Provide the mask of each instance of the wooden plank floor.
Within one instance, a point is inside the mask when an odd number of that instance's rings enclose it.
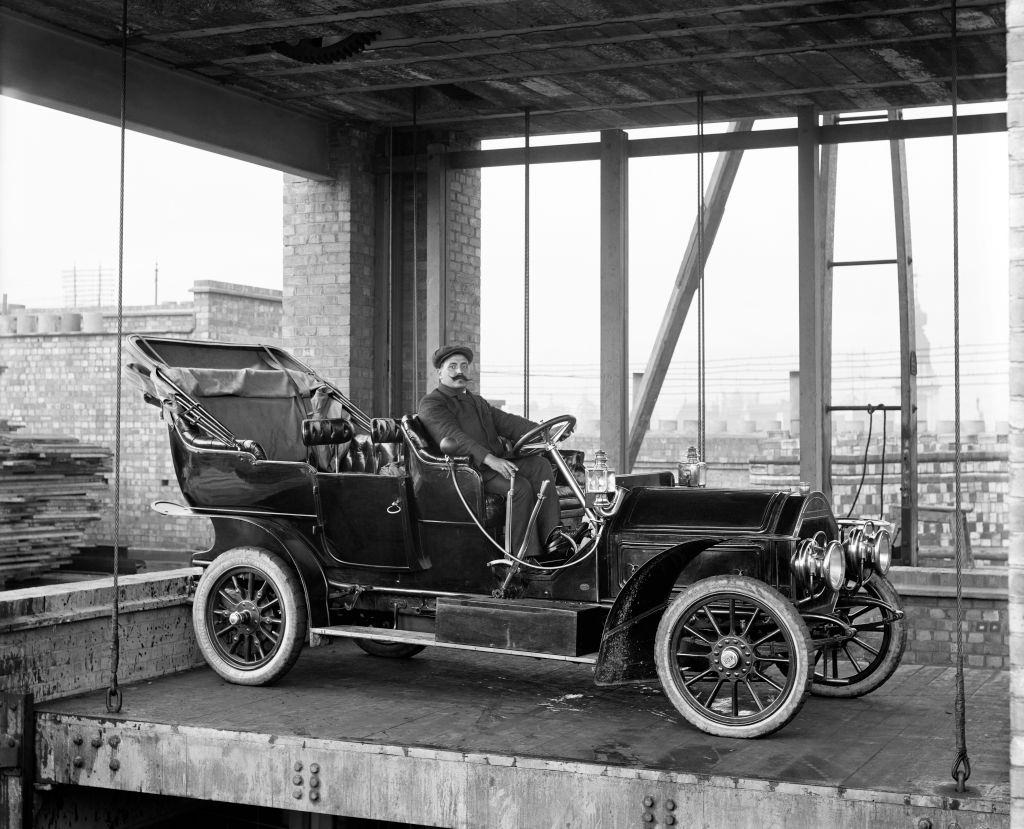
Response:
[[[306,651],[291,672],[274,687],[256,688],[229,685],[207,668],[125,687],[123,710],[116,717],[106,714],[102,692],[41,704],[37,711],[239,731],[503,755],[887,792],[901,794],[955,797],[949,775],[954,753],[954,670],[906,665],[878,692],[856,700],[809,699],[793,723],[772,737],[749,741],[711,737],[686,725],[656,687],[596,688],[590,666],[429,648],[409,661],[370,657],[345,640],[328,646]],[[972,670],[966,676],[968,747],[973,771],[967,796],[1009,805],[1008,673]]]

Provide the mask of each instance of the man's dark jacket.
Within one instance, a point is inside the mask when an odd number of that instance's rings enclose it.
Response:
[[[503,457],[507,453],[498,436],[514,442],[537,424],[520,416],[505,412],[491,405],[481,397],[468,391],[440,385],[424,397],[419,404],[418,415],[430,434],[438,444],[446,436],[456,441],[458,454],[470,456],[476,466],[480,469],[487,454]],[[490,472],[489,468],[484,468],[484,472]]]

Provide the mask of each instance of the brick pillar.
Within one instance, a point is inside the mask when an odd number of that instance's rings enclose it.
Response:
[[[338,128],[331,137],[333,180],[317,181],[286,175],[284,186],[284,244],[282,344],[350,395],[355,403],[369,409],[372,400],[373,332],[375,292],[374,269],[374,179],[371,167],[375,134],[359,128]]]
[[[1024,0],[1007,0],[1006,5],[1009,184],[1009,266],[1010,448],[1009,519],[1010,535],[1009,558],[1009,624],[1010,630],[1011,704],[1011,821],[1013,826],[1024,826]]]

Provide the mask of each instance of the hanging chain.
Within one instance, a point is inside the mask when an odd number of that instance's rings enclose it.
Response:
[[[420,365],[419,332],[419,309],[418,296],[419,290],[418,267],[418,148],[419,144],[418,127],[418,98],[417,89],[413,88],[412,95],[413,146],[412,195],[412,305],[413,361],[414,369],[412,373],[413,397],[413,406],[419,406],[419,372],[423,369]]]
[[[118,285],[117,290],[117,321],[115,375],[115,429],[113,516],[113,564],[111,630],[110,679],[106,697],[106,710],[113,714],[121,710],[123,700],[118,681],[119,657],[119,568],[121,442],[122,388],[123,288],[125,191],[126,106],[127,92],[128,12],[128,0],[123,0],[122,7],[121,38],[120,150],[119,175]]]
[[[966,745],[966,731],[963,642],[964,612],[962,597],[963,574],[962,569],[963,540],[961,469],[961,431],[959,257],[958,106],[958,56],[957,1],[951,0],[951,21],[952,173],[952,204],[954,379],[954,469],[955,495],[953,528],[955,551],[956,581],[956,696],[955,700],[956,754],[951,773],[956,782],[957,791],[963,792],[971,771]]]
[[[882,432],[881,451],[880,472],[879,495],[879,516],[880,520],[884,520],[885,499],[884,495],[887,430],[887,410],[883,405],[882,410]]]
[[[697,164],[697,208],[698,298],[697,316],[698,320],[698,363],[697,367],[698,385],[697,449],[700,461],[706,461],[706,352],[704,267],[705,259],[704,221],[705,211],[704,184],[704,92],[700,90],[697,94],[697,137],[698,141]]]
[[[530,201],[530,111],[527,107],[524,112],[524,133],[525,137],[524,152],[524,407],[523,416],[529,420],[530,404]]]
[[[867,435],[862,466],[862,475],[849,510],[846,516],[847,519],[851,518],[858,502],[862,489],[866,479],[868,456],[873,426],[873,416],[876,409],[871,404],[867,408],[869,419]]]

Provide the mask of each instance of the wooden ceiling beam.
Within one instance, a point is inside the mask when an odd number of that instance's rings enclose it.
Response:
[[[840,85],[826,85],[797,88],[783,88],[757,92],[706,94],[705,104],[726,103],[743,100],[780,98],[836,92],[869,92],[889,88],[905,87],[926,84],[948,84],[952,79],[948,76],[938,76],[930,78],[910,79],[901,79],[880,83],[862,82]],[[578,114],[583,112],[612,110],[617,112],[664,107],[695,106],[697,97],[693,94],[683,97],[653,101],[606,102],[596,105],[550,109],[531,108],[531,116],[536,126],[538,118]],[[497,113],[472,113],[462,117],[455,115],[432,117],[418,117],[419,126],[443,126],[453,127],[461,123],[474,123],[504,120],[522,120],[522,110]],[[959,81],[984,81],[1005,78],[1005,73],[973,73],[959,76]],[[390,125],[396,127],[411,126],[411,121],[404,121]],[[677,119],[671,123],[677,124],[681,122]],[[718,117],[710,120],[725,120]],[[886,108],[880,104],[877,108]]]
[[[210,27],[144,34],[135,39],[155,42],[192,39],[239,34],[251,31],[276,30],[359,20],[368,20],[391,17],[400,14],[413,14],[442,11],[454,8],[506,5],[511,0],[423,0],[400,6],[390,5],[383,7],[320,15],[275,19]]]
[[[360,56],[340,64],[330,65],[300,65],[245,73],[250,77],[267,77],[314,74],[335,74],[419,63],[442,63],[448,61],[519,55],[534,52],[548,52],[558,49],[578,49],[593,46],[605,46],[640,43],[656,40],[685,39],[723,32],[745,32],[809,25],[820,25],[839,22],[877,20],[927,12],[941,12],[948,9],[948,5],[937,6],[904,5],[897,8],[749,22],[745,21],[740,30],[735,24],[721,23],[694,26],[684,29],[673,27],[607,37],[596,37],[532,43],[513,48],[495,48],[470,51],[454,51],[441,55],[412,55],[403,57],[374,59]],[[985,7],[1003,7],[1003,0],[976,0],[969,6],[974,9]],[[467,35],[459,39],[473,40],[512,36],[511,32],[490,34],[485,38],[478,35]],[[379,42],[365,54],[380,52],[390,47],[389,42]],[[587,29],[604,24],[590,24]]]
[[[872,38],[824,43],[796,47],[791,45],[767,49],[753,49],[631,61],[603,62],[585,65],[563,65],[547,68],[527,68],[518,70],[416,80],[334,88],[328,92],[304,93],[282,97],[286,100],[294,100],[427,87],[444,85],[513,80],[514,79],[628,71],[636,68],[676,66],[698,63],[702,66],[733,60],[755,59],[780,55],[790,55],[808,53],[826,53],[850,49],[875,48],[933,41],[948,41],[949,33],[929,33],[920,35],[883,38]],[[960,41],[982,37],[1006,37],[1006,27],[961,31],[957,36]],[[835,89],[835,85],[828,85],[825,90]]]

